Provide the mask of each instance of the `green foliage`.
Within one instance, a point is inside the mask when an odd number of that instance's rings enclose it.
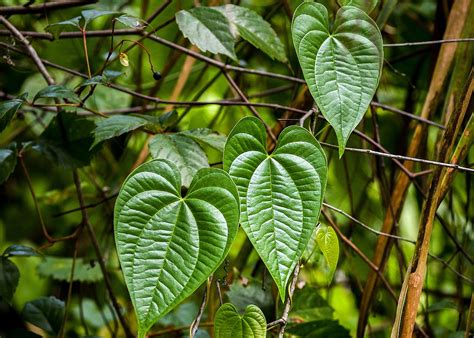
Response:
[[[197,128],[199,129],[194,129],[181,132],[178,134],[184,135],[198,142],[209,146],[218,151],[223,152],[226,140],[226,136],[213,131],[207,128]]]
[[[324,319],[325,320],[320,320],[303,323],[302,324],[290,325],[286,331],[291,334],[297,336],[301,337],[316,338],[324,338],[328,337],[335,338],[349,338],[351,337],[348,330],[341,326],[337,321]]]
[[[26,303],[22,312],[22,317],[28,322],[44,330],[51,335],[57,335],[60,329],[62,321],[64,317],[65,307],[64,302],[52,296],[48,297],[42,297],[33,301]]]
[[[148,124],[149,122],[148,120],[139,116],[129,115],[114,115],[109,118],[103,119],[96,121],[96,126],[93,131],[94,135],[94,141],[90,148],[94,147],[98,144],[104,141],[121,135],[137,129]]]
[[[16,265],[10,260],[4,256],[0,256],[0,297],[7,302],[10,303],[12,299],[18,284],[20,276],[19,271]]]
[[[338,0],[338,3],[342,6],[353,6],[358,8],[368,13],[372,12],[373,9],[377,6],[379,1],[377,0]]]
[[[381,73],[383,60],[383,50],[381,33],[371,18],[361,10],[352,6],[343,7],[338,11],[334,22],[330,28],[328,11],[324,5],[317,3],[305,2],[299,6],[295,12],[292,24],[293,41],[304,76],[311,93],[322,113],[335,130],[339,146],[339,154],[341,158],[350,135],[364,115],[376,91]]]
[[[314,230],[318,219],[326,185],[327,171],[326,158],[317,140],[304,128],[293,126],[286,128],[280,135],[277,147],[271,155],[265,150],[266,134],[263,122],[253,117],[248,117],[241,120],[234,128],[229,135],[224,154],[224,168],[230,175],[239,189],[241,208],[241,225],[278,286],[281,299],[285,300],[287,284]]]
[[[15,145],[14,145],[9,148],[4,149],[0,149],[0,184],[1,184],[7,180],[14,170],[16,166],[17,162],[17,150]]]
[[[248,337],[263,338],[266,336],[266,320],[264,315],[260,309],[254,305],[247,306],[243,315],[239,314],[235,306],[227,302],[220,307],[216,314],[214,326],[214,333],[216,338],[244,338]]]
[[[37,256],[38,254],[33,248],[23,245],[12,245],[5,249],[5,250],[3,254],[4,257],[18,256],[25,257]]]
[[[56,257],[46,256],[43,260],[37,267],[37,272],[40,276],[45,277],[52,278],[56,280],[69,282],[71,279],[71,271],[74,259],[66,257]],[[82,258],[77,258],[75,262],[73,281],[87,282],[91,283],[101,281],[103,277],[98,263],[91,260],[88,261]]]
[[[176,14],[176,21],[180,29],[187,38],[204,52],[209,51],[215,54],[225,54],[237,62],[237,56],[235,53],[235,44],[236,40],[239,36],[264,52],[272,58],[285,63],[287,60],[284,48],[282,43],[268,22],[255,12],[246,8],[234,5],[227,5],[216,7],[199,7],[189,10],[182,10]]]
[[[155,160],[142,165],[133,171],[125,181],[116,202],[114,220],[117,249],[125,278],[136,313],[139,325],[139,337],[143,337],[153,324],[198,288],[219,265],[225,257],[236,234],[239,216],[238,195],[234,184],[226,173],[218,169],[202,169],[196,173],[185,197],[181,193],[181,176],[177,167],[172,162],[165,160]]]
[[[332,227],[323,225],[319,225],[316,231],[316,240],[318,245],[322,252],[329,267],[328,283],[330,283],[336,269],[339,256],[339,242],[336,233]]]
[[[0,105],[0,133],[3,131],[12,119],[24,102],[27,96],[27,92],[14,99],[1,102]]]
[[[70,89],[64,86],[60,85],[51,85],[47,87],[46,87],[38,92],[35,96],[33,100],[33,102],[37,101],[39,99],[43,98],[66,99],[75,101],[79,101],[79,99],[77,95]]]

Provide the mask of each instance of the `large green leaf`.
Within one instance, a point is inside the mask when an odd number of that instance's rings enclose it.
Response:
[[[44,330],[51,335],[55,335],[59,332],[64,315],[65,307],[64,302],[52,296],[48,297],[42,297],[30,302],[26,303],[21,314],[25,320]]]
[[[227,5],[217,7],[213,7],[225,15],[231,24],[235,25],[241,37],[268,55],[273,59],[276,59],[282,62],[286,62],[287,59],[284,47],[271,25],[253,10],[243,7],[229,4]]]
[[[235,40],[229,28],[230,24],[227,18],[221,13],[214,9],[206,7],[199,7],[191,10],[182,10],[176,13],[176,21],[184,36],[186,37],[201,50],[204,52],[209,51],[215,54],[221,54],[226,55],[235,60],[237,59],[234,48]]]
[[[117,249],[122,268],[139,323],[139,337],[143,337],[152,325],[184,299],[195,291],[223,261],[237,232],[239,217],[239,207],[237,190],[229,175],[222,170],[208,168],[199,170],[193,179],[186,196],[181,195],[181,175],[174,163],[166,160],[154,160],[140,166],[131,173],[124,183],[116,201],[114,223]]]
[[[170,160],[177,166],[181,173],[184,186],[189,186],[193,177],[199,169],[209,167],[207,156],[199,145],[193,140],[184,135],[174,134],[157,134],[150,140],[149,145],[150,152],[153,158]]]
[[[255,117],[246,117],[237,124],[229,135],[224,154],[224,169],[229,172],[239,190],[241,209],[241,224],[278,286],[281,298],[285,299],[286,288],[288,281],[316,226],[319,216],[326,184],[327,168],[325,155],[318,142],[306,129],[296,126],[287,127],[280,135],[278,145],[274,152],[270,155],[265,151],[266,135],[264,124]]]
[[[339,257],[339,243],[337,235],[333,228],[325,225],[320,225],[316,231],[316,240],[322,252],[329,267],[329,275],[328,282],[330,283],[337,266],[337,264]]]
[[[262,311],[256,305],[248,305],[242,317],[237,311],[236,307],[232,303],[227,303],[222,305],[216,313],[214,325],[214,334],[216,338],[246,338],[250,337],[259,338],[264,338],[266,335],[266,320]]]
[[[322,113],[335,130],[339,146],[339,155],[342,156],[349,137],[364,115],[377,88],[383,61],[383,43],[381,34],[377,26],[367,14],[358,8],[350,6],[342,7],[337,13],[334,23],[330,26],[328,12],[325,6],[319,3],[305,2],[296,9],[293,19],[292,28],[293,41],[304,76],[310,91]]]

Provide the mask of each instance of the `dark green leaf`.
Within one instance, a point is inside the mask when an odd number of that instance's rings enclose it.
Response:
[[[32,146],[33,149],[46,155],[52,160],[69,168],[75,168],[88,165],[94,153],[89,150],[93,142],[93,135],[92,133],[95,128],[95,123],[91,120],[72,113],[59,112],[53,119],[45,130],[36,144]]]
[[[214,9],[218,10],[226,16],[230,23],[236,27],[241,37],[256,47],[264,52],[272,58],[283,62],[287,61],[285,50],[283,45],[275,32],[272,28],[270,24],[254,11],[244,7],[229,4],[224,6],[212,7]]]
[[[151,139],[149,143],[149,147],[151,155],[153,158],[170,160],[172,162],[177,166],[180,171],[184,186],[189,186],[193,177],[199,169],[209,167],[207,156],[198,144],[193,140],[185,136],[177,134],[158,134]]]
[[[304,76],[310,91],[322,113],[335,130],[339,146],[339,155],[342,156],[349,137],[363,117],[377,88],[381,72],[383,60],[383,43],[381,34],[377,26],[369,16],[361,10],[352,6],[342,7],[337,13],[336,18],[331,29],[328,12],[324,5],[311,2],[304,2],[296,10],[293,18],[292,29],[293,41]]]
[[[181,195],[181,175],[174,163],[164,160],[154,160],[140,166],[131,173],[125,181],[116,200],[114,219],[116,246],[127,286],[136,312],[139,326],[138,338],[143,338],[153,324],[196,290],[223,261],[237,232],[239,217],[239,209],[237,189],[228,174],[219,169],[201,169],[194,177],[186,196]]]
[[[0,259],[0,297],[4,299],[8,303],[10,303],[12,299],[18,284],[20,276],[19,270],[15,264],[7,258],[2,256]]]
[[[99,17],[107,15],[116,15],[120,14],[120,12],[104,10],[85,10],[81,12],[81,14],[84,19],[84,28],[93,20]]]
[[[51,257],[45,257],[43,261],[37,266],[37,272],[40,276],[62,281],[70,281],[73,258]],[[88,261],[82,258],[78,258],[75,263],[74,276],[74,281],[87,282],[97,282],[102,280],[103,276],[98,263],[93,261]]]
[[[238,60],[234,49],[235,39],[231,32],[230,23],[226,17],[219,11],[215,9],[207,7],[198,7],[190,10],[181,10],[176,15],[176,22],[183,35],[189,39],[191,43],[195,45],[204,52],[208,51],[215,54],[222,54],[228,56],[234,60]]]
[[[267,325],[265,317],[261,310],[256,305],[248,305],[242,317],[237,311],[234,305],[229,303],[227,303],[222,305],[216,313],[214,325],[214,334],[216,338],[248,338],[246,337],[262,338],[266,338],[266,325]]]
[[[58,333],[64,316],[64,302],[52,296],[48,297],[42,297],[30,302],[26,303],[22,312],[22,316],[25,320],[38,327],[44,330],[48,333],[54,335]]]
[[[350,334],[348,330],[342,326],[335,320],[329,320],[320,320],[299,324],[293,325],[289,325],[286,331],[287,332],[293,335],[310,338],[325,338],[329,337],[334,338],[350,338]]]
[[[45,29],[46,31],[52,33],[55,39],[56,38],[58,37],[60,33],[68,29],[75,28],[73,29],[78,30],[82,27],[80,27],[80,23],[81,17],[79,16],[71,19],[60,22],[49,24]]]
[[[236,282],[234,282],[230,287],[228,292],[226,294],[230,302],[242,313],[244,312],[247,306],[253,304],[259,307],[265,315],[269,318],[274,314],[275,303],[271,291],[271,287],[269,287],[264,291],[261,284],[251,284],[244,286]]]
[[[290,314],[290,318],[296,318],[300,320],[311,321],[325,319],[332,319],[333,310],[325,299],[320,294],[321,290],[307,285],[301,289],[296,289],[292,299],[292,305]]]
[[[207,145],[223,153],[226,140],[226,136],[218,133],[206,128],[199,128],[180,132],[180,134],[184,135],[196,141]]]
[[[14,149],[0,149],[0,184],[4,183],[13,172],[16,166],[17,162],[17,151],[15,147],[11,147]]]
[[[14,116],[20,107],[21,107],[25,100],[24,98],[20,96],[20,97],[10,100],[5,101],[0,103],[0,132],[2,132]]]
[[[323,150],[314,136],[305,129],[297,126],[288,127],[281,133],[275,150],[270,156],[266,150],[266,131],[263,123],[255,117],[248,117],[241,120],[230,133],[225,147],[224,158],[224,169],[229,172],[239,190],[241,209],[241,225],[271,274],[278,287],[281,299],[285,299],[287,284],[312,235],[318,220],[326,184],[327,170],[326,160]]]
[[[70,89],[64,86],[60,85],[51,85],[39,91],[35,96],[33,100],[33,102],[34,102],[41,98],[45,98],[66,99],[76,101],[80,101],[77,95]]]
[[[104,141],[121,135],[137,129],[149,123],[146,119],[139,117],[131,115],[115,115],[108,118],[99,120],[96,124],[96,127],[94,131],[94,142],[90,148],[94,147],[98,144]]]
[[[32,248],[27,246],[21,245],[12,245],[5,249],[5,250],[3,254],[4,257],[15,256],[24,256],[22,257],[38,256],[38,253]]]

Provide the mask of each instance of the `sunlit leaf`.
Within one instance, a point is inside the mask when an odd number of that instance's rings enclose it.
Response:
[[[179,28],[185,37],[189,39],[191,43],[195,45],[204,52],[208,51],[215,54],[222,54],[228,56],[234,60],[238,60],[234,49],[235,39],[230,30],[230,24],[227,18],[220,11],[207,7],[198,7],[190,10],[182,10],[176,13],[176,21]]]
[[[340,6],[353,6],[358,8],[362,10],[367,13],[370,13],[377,5],[378,4],[378,0],[339,0],[336,2],[338,2]]]
[[[234,305],[227,302],[220,307],[216,314],[214,324],[214,334],[216,338],[248,338],[246,337],[262,338],[266,337],[266,320],[264,315],[258,307],[254,305],[248,305],[243,315],[240,315]]]
[[[131,173],[123,184],[115,205],[114,221],[117,250],[126,282],[138,320],[139,328],[138,338],[142,338],[153,324],[196,290],[223,261],[237,232],[239,216],[239,207],[237,189],[227,173],[219,169],[202,169],[195,175],[186,195],[181,194],[181,175],[174,163],[166,160],[154,160],[140,166]]]
[[[55,335],[59,332],[64,315],[65,307],[64,302],[52,296],[48,297],[42,297],[33,301],[26,303],[23,309],[22,314],[23,319],[44,330],[51,335]]]
[[[37,273],[43,277],[47,277],[62,281],[70,281],[73,259],[66,257],[45,257],[43,261],[37,265]],[[82,258],[77,258],[75,263],[74,276],[74,281],[87,282],[97,282],[102,280],[103,276],[98,263],[91,260],[89,261]]]
[[[142,19],[132,16],[125,14],[116,18],[115,20],[130,28],[138,29],[146,26],[146,21]]]
[[[224,158],[224,169],[229,172],[239,190],[241,206],[241,224],[247,235],[268,269],[278,287],[281,299],[285,299],[287,284],[314,230],[319,216],[326,184],[327,170],[326,160],[323,150],[314,136],[305,129],[297,126],[287,127],[280,135],[277,147],[271,155],[266,152],[266,132],[263,123],[255,117],[248,117],[241,120],[230,133],[225,147]]]
[[[70,89],[64,86],[60,85],[51,85],[41,90],[36,94],[34,98],[34,102],[41,98],[45,98],[66,99],[76,101],[80,101],[77,95]]]
[[[38,253],[32,248],[27,246],[21,245],[12,245],[5,249],[5,250],[3,254],[4,257],[17,256],[25,257],[38,256]]]
[[[230,23],[236,27],[239,35],[245,40],[264,52],[272,58],[285,63],[287,59],[284,47],[277,35],[269,23],[253,10],[243,7],[230,4],[211,8],[218,10],[227,17]]]
[[[363,117],[378,86],[383,60],[383,46],[381,34],[377,26],[369,16],[361,10],[352,6],[342,7],[337,13],[334,23],[330,24],[327,8],[320,3],[306,2],[298,7],[294,14],[292,25],[293,41],[304,76],[310,91],[322,113],[335,130],[339,146],[339,155],[342,156],[349,137]]]
[[[316,231],[316,241],[324,256],[329,268],[329,275],[328,282],[330,283],[332,279],[334,273],[337,267],[337,263],[339,258],[339,243],[338,238],[336,233],[332,227],[320,224]]]
[[[167,159],[174,163],[180,171],[184,186],[189,186],[194,175],[199,169],[209,167],[207,156],[198,144],[193,140],[185,136],[177,134],[157,134],[149,141],[149,149],[153,158],[160,159]]]
[[[12,261],[5,257],[1,256],[0,259],[0,297],[8,303],[10,303],[12,299],[16,289],[19,281],[20,275],[19,271],[17,267]]]

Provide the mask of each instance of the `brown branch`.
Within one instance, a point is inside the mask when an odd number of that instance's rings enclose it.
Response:
[[[26,14],[45,13],[45,12],[57,10],[86,5],[96,3],[98,0],[62,0],[64,1],[51,2],[47,2],[40,4],[36,5],[20,6],[12,6],[0,7],[0,15]]]

